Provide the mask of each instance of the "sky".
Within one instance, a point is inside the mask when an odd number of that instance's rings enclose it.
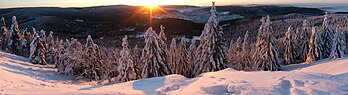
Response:
[[[208,6],[210,5],[212,0],[0,0],[0,8],[24,7],[83,7],[92,6],[113,5],[129,5],[140,6],[152,4],[161,5],[189,5],[204,6]],[[348,4],[348,0],[213,0],[217,2],[217,5],[235,5],[256,4],[309,4],[313,3],[320,4],[318,3],[331,4]]]

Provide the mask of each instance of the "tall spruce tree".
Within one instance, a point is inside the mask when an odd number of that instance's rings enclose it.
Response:
[[[323,51],[324,53],[323,49],[321,37],[318,31],[318,27],[313,27],[312,30],[312,32],[309,45],[309,49],[306,59],[306,63],[310,63],[316,60],[322,59],[323,57]]]
[[[311,28],[310,24],[308,20],[303,20],[302,31],[301,31],[299,39],[300,39],[299,42],[300,40],[299,44],[301,51],[299,58],[302,60],[300,61],[304,61],[306,60],[309,49],[309,45],[312,31]]]
[[[165,51],[162,50],[159,45],[160,45],[158,41],[159,38],[158,37],[154,30],[150,27],[145,34],[145,45],[143,50],[141,59],[144,66],[142,74],[142,78],[147,78],[164,76],[170,74],[171,74],[171,72],[166,61],[164,57]]]
[[[60,63],[61,61],[62,63],[62,58],[61,60],[63,53],[64,55],[65,49],[63,45],[63,41],[64,40],[60,39],[57,38],[56,42],[55,46],[56,44],[55,48],[56,46],[56,52],[55,56],[57,61],[56,62],[55,67],[58,68],[58,66]]]
[[[179,60],[178,56],[179,58],[178,53],[178,49],[177,45],[176,40],[177,39],[173,38],[169,48],[169,52],[167,53],[168,55],[168,62],[170,63],[168,63],[171,70],[173,74],[179,74],[179,63],[178,58]]]
[[[226,61],[225,53],[226,45],[224,41],[223,36],[222,27],[218,26],[218,21],[216,15],[216,13],[215,2],[212,2],[211,15],[211,16],[208,21],[205,25],[203,32],[202,30],[201,40],[200,38],[201,42],[200,45],[197,50],[197,61],[194,73],[195,76],[197,76],[202,73],[216,71],[221,70],[227,68]]]
[[[242,53],[243,53],[242,57],[242,61],[244,65],[244,68],[242,69],[247,70],[252,70],[252,65],[253,65],[251,61],[252,59],[251,60],[252,56],[252,51],[253,51],[250,46],[251,42],[249,35],[249,31],[246,31],[245,36],[244,34],[243,44],[242,42],[243,46],[243,50]]]
[[[40,41],[44,46],[45,49],[47,49],[47,40],[46,31],[42,30],[39,32],[38,31],[39,38],[40,36]]]
[[[184,38],[182,38],[178,46],[178,55],[177,53],[178,60],[177,58],[179,66],[178,65],[179,73],[180,74],[186,77],[189,77],[193,76],[192,73],[193,72],[191,68],[190,70],[191,66],[188,62],[187,59],[188,55],[188,52],[186,48],[186,43]]]
[[[38,42],[34,42],[34,41],[38,41],[38,38],[37,37],[39,36],[36,32],[35,28],[33,28],[33,33],[34,31],[32,38],[33,39],[30,44],[30,51],[28,52],[30,52],[29,56],[29,60],[33,60],[34,56],[34,52],[36,48]]]
[[[145,65],[141,63],[141,55],[142,51],[141,50],[138,46],[137,44],[133,49],[132,52],[133,60],[135,65],[135,69],[137,74],[135,75],[137,75],[137,79],[140,79],[141,78],[141,74],[144,66]]]
[[[9,37],[9,43],[10,51],[15,54],[17,55],[21,55],[21,43],[22,37],[21,39],[19,27],[16,17],[17,16],[13,16],[12,21],[12,23],[10,31],[12,31],[9,33],[11,33]]]
[[[261,20],[262,23],[260,28],[258,36],[257,48],[258,56],[260,57],[257,57],[256,62],[258,69],[258,70],[271,71],[276,71],[281,70],[281,65],[278,58],[278,55],[274,40],[274,38],[272,35],[274,32],[272,25],[272,23],[269,16],[267,16]]]
[[[105,60],[102,58],[100,49],[98,45],[94,43],[94,42],[91,36],[89,34],[86,40],[85,49],[84,54],[86,54],[86,64],[85,62],[86,67],[85,68],[87,76],[88,77],[93,80],[100,80],[107,77],[108,76],[106,76],[108,72],[106,68],[109,68],[106,65]]]
[[[245,54],[246,53],[250,53],[247,51],[250,51],[251,48],[250,47],[251,42],[249,36],[249,31],[246,31],[246,32],[243,39],[242,48]]]
[[[334,35],[333,43],[330,55],[330,58],[334,59],[339,58],[343,58],[344,54],[344,52],[346,44],[344,40],[341,38],[345,38],[344,34],[341,31],[341,27],[338,25],[337,24],[336,33]]]
[[[2,32],[1,37],[1,42],[2,40],[1,45],[1,49],[3,50],[7,50],[8,49],[8,45],[10,33],[8,30],[5,22],[6,22],[4,18],[2,16],[1,21],[2,24],[1,29],[1,34]]]
[[[59,73],[63,73],[64,75],[64,71],[66,64],[67,63],[65,63],[68,57],[66,55],[65,57],[68,48],[63,45],[66,44],[66,41],[65,44],[63,40],[62,38],[59,42],[59,44],[57,44],[58,50],[58,59],[57,66],[56,64]]]
[[[32,37],[29,31],[26,31],[24,34],[24,36],[21,44],[22,46],[22,55],[26,57],[29,57],[30,53],[30,44],[32,40]]]
[[[76,39],[72,39],[67,48],[66,47],[66,52],[60,57],[62,57],[62,61],[58,66],[58,72],[62,74],[78,76],[76,77],[80,78],[85,77],[88,75],[88,71],[86,69],[86,65],[84,64],[87,64],[83,57],[85,55],[83,51],[84,51],[84,48],[82,44]]]
[[[288,30],[285,35],[286,39],[284,43],[285,43],[285,65],[287,65],[295,63],[296,47],[295,49],[294,42],[295,42],[293,38],[294,37],[294,33],[293,28],[291,25],[288,29]]]
[[[47,47],[46,52],[46,60],[48,64],[56,64],[56,60],[57,62],[56,57],[55,55],[57,50],[56,51],[55,43],[53,35],[53,34],[52,30],[47,38],[47,40],[46,49]]]
[[[322,47],[324,52],[323,53],[323,58],[325,58],[329,57],[331,52],[333,41],[332,42],[333,38],[333,33],[334,33],[330,26],[328,15],[327,12],[325,16],[324,14],[324,20],[322,25],[320,34],[323,42],[323,47]]]
[[[128,38],[129,37],[125,36],[122,41],[122,47],[123,47],[120,53],[120,56],[118,70],[119,73],[117,79],[118,77],[118,82],[125,82],[129,81],[134,80],[137,78],[135,67],[135,65],[132,59],[132,57],[130,53],[128,42],[127,40]]]
[[[160,46],[163,50],[167,51],[167,43],[166,45],[167,38],[164,32],[165,28],[162,24],[160,27],[159,41],[160,45]]]
[[[258,34],[256,38],[255,48],[255,52],[253,54],[253,58],[251,59],[254,59],[253,62],[255,66],[252,66],[252,69],[257,69],[259,64],[258,65],[258,61],[261,57],[260,52],[261,48],[262,50],[261,46],[263,41],[261,41],[261,39],[264,34],[263,29],[264,31],[265,25],[264,25],[266,22],[265,17],[262,17],[260,20],[261,25],[258,30]]]
[[[188,55],[187,59],[188,63],[190,66],[191,67],[187,69],[191,69],[191,76],[188,77],[194,77],[194,72],[193,74],[196,62],[194,61],[196,61],[196,57],[195,52],[197,48],[196,43],[196,41],[194,40],[192,40],[190,45],[188,49]]]
[[[29,57],[31,63],[36,64],[45,65],[47,64],[45,58],[45,53],[46,51],[43,44],[41,43],[39,35],[38,37],[37,35],[31,43],[31,47],[30,47],[31,49],[30,54],[31,52],[30,57],[30,59]]]

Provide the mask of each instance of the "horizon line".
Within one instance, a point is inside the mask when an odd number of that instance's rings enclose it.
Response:
[[[111,4],[109,5],[104,5],[82,6],[44,6],[46,5],[40,6],[17,6],[5,7],[1,7],[0,5],[0,9],[7,9],[24,8],[83,8],[94,7],[111,6],[126,6],[141,7],[145,5],[135,5],[119,4]],[[339,5],[343,5],[348,4],[348,3],[288,3],[284,4],[286,3],[273,4],[269,3],[271,4],[225,4],[215,5],[218,6],[240,6],[257,5],[287,5],[291,6],[296,5],[326,5],[324,4],[329,5],[334,4]],[[161,5],[156,5],[159,6],[189,6],[204,7],[208,7],[211,5],[194,5],[186,4],[188,5],[184,4],[163,4]]]

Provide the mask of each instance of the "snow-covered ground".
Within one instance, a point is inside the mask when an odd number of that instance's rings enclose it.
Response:
[[[99,85],[94,82],[82,82],[76,81],[73,77],[60,75],[56,73],[52,66],[43,66],[30,64],[26,58],[20,57],[10,54],[4,52],[0,52],[0,95],[14,94],[23,95],[51,95],[49,94],[58,95],[83,94],[91,95],[100,94],[125,95],[155,95],[153,94],[161,95],[165,94],[174,95],[200,95],[204,94],[223,95],[237,94],[256,95],[308,95],[348,95],[348,57],[341,59],[332,61],[330,60],[324,60],[316,62],[310,65],[306,64],[300,64],[288,66],[283,69],[287,71],[273,72],[266,71],[254,72],[250,72],[236,71],[232,69],[226,69],[221,71],[208,73],[203,74],[199,77],[191,79],[186,78],[180,75],[171,75],[164,77],[152,78],[128,82],[127,83]]]

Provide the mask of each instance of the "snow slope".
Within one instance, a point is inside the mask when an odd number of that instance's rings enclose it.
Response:
[[[200,95],[204,94],[221,95],[239,94],[254,95],[254,94],[261,95],[330,95],[344,95],[348,94],[348,58],[331,61],[332,60],[324,60],[316,62],[310,65],[306,64],[300,64],[288,66],[283,69],[287,71],[275,72],[264,71],[256,72],[250,72],[236,71],[232,69],[226,69],[221,71],[208,73],[203,74],[199,77],[191,79],[186,78],[180,75],[171,75],[164,77],[145,79],[117,84],[112,84],[98,85],[93,82],[81,82],[74,80],[74,78],[70,76],[65,76],[57,74],[50,66],[45,66],[33,65],[27,62],[27,59],[3,52],[0,52],[0,95],[12,94],[25,95],[42,95],[83,94],[90,95],[101,94],[124,95],[155,95],[153,94],[161,95],[165,94],[174,95]]]

